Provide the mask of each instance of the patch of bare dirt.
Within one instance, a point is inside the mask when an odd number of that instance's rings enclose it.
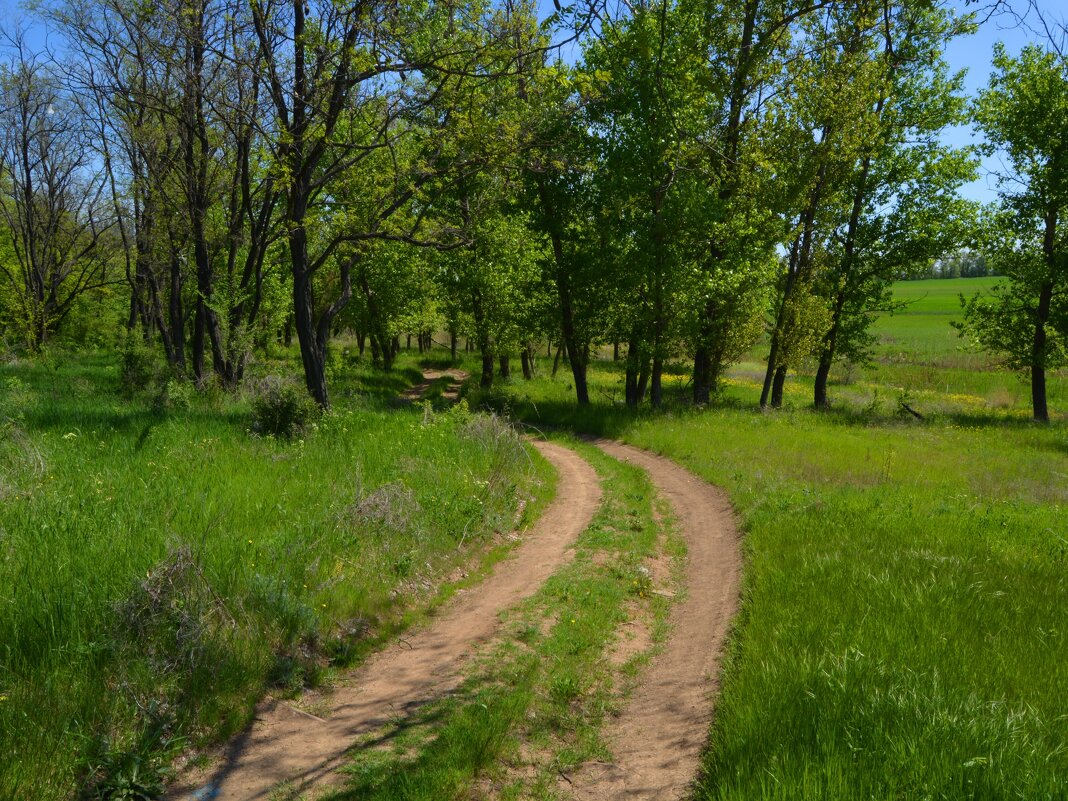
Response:
[[[522,542],[508,559],[498,565],[492,575],[479,585],[459,592],[429,625],[388,646],[342,682],[329,699],[329,708],[319,704],[314,715],[287,703],[269,699],[257,706],[253,726],[226,746],[212,767],[184,775],[167,798],[195,801],[249,801],[270,798],[272,791],[283,786],[296,792],[337,782],[335,771],[344,763],[346,751],[358,738],[457,688],[463,678],[459,669],[473,648],[493,637],[499,626],[498,612],[532,595],[556,569],[573,557],[572,543],[588,525],[599,504],[601,491],[598,478],[588,463],[569,449],[550,443],[535,444],[560,473],[557,495],[533,528],[522,534]]]
[[[648,614],[636,603],[631,603],[626,610],[627,619],[621,626],[616,639],[608,655],[608,661],[613,667],[618,668],[623,666],[633,658],[649,650],[653,644],[652,631]]]
[[[559,788],[579,801],[598,799],[643,799],[663,801],[685,797],[695,777],[712,718],[714,694],[718,687],[721,657],[739,600],[742,560],[740,537],[726,494],[667,459],[620,443],[601,441],[597,443],[607,454],[645,469],[659,492],[670,501],[688,550],[684,579],[687,593],[670,614],[671,633],[661,652],[654,657],[621,714],[606,726],[606,739],[614,756],[612,763],[586,763]]]
[[[440,395],[450,404],[458,401],[460,388],[470,374],[466,371],[454,368],[444,370],[430,369],[423,369],[423,380],[410,388],[400,396],[401,401],[407,403],[415,403],[421,401],[435,383],[446,377],[451,379]]]

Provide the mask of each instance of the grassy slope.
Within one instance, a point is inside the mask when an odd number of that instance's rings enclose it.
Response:
[[[397,609],[426,592],[422,587],[485,546],[489,533],[512,526],[517,494],[534,490],[532,464],[515,438],[455,414],[425,417],[422,409],[388,410],[382,401],[419,376],[410,364],[390,378],[359,371],[358,382],[337,381],[338,409],[301,441],[283,442],[249,436],[246,403],[225,398],[197,398],[188,411],[152,412],[147,399],[129,402],[116,396],[117,368],[105,359],[80,358],[61,365],[0,367],[0,420],[13,416],[0,433],[0,798],[61,798],[92,768],[152,776],[154,754],[242,727],[251,704],[268,684],[296,687],[319,678],[325,665],[356,660],[371,636],[403,623]]]
[[[609,435],[668,454],[704,477],[727,488],[744,522],[748,555],[743,610],[733,642],[699,799],[1060,799],[1068,796],[1068,721],[1062,700],[1068,696],[1068,552],[1068,430],[1062,422],[1044,428],[1026,422],[1027,409],[1017,405],[1003,408],[923,387],[912,390],[937,412],[923,423],[894,415],[891,404],[841,405],[833,415],[804,410],[807,394],[797,393],[792,409],[770,415],[755,412],[756,387],[736,377],[715,408],[698,412],[679,404],[665,414],[632,414],[607,401],[618,396],[619,366],[602,363],[593,370],[595,408],[576,412],[568,378],[508,385],[507,400],[516,414],[536,425],[560,424]],[[932,342],[941,327],[928,323],[922,340]],[[839,385],[835,394],[847,400],[856,387]],[[933,365],[935,381],[954,368]],[[669,383],[681,393],[684,378]]]

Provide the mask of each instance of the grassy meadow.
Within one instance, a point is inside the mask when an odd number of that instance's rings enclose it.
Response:
[[[729,492],[745,531],[745,589],[695,800],[1068,799],[1068,535],[1068,375],[1050,380],[1051,425],[1031,424],[1027,385],[963,345],[952,328],[959,293],[989,288],[989,279],[907,282],[896,290],[916,303],[877,324],[879,340],[872,363],[835,369],[831,412],[811,411],[811,373],[791,374],[782,411],[758,412],[761,348],[730,370],[709,409],[689,405],[687,365],[679,362],[665,377],[667,408],[634,412],[622,406],[623,365],[602,360],[590,368],[592,407],[577,410],[566,366],[553,378],[544,357],[534,382],[515,376],[484,394],[469,386],[469,403],[503,410],[533,428],[604,434],[666,454]],[[514,526],[522,498],[529,520],[552,493],[552,472],[501,422],[466,411],[391,402],[420,378],[416,355],[403,354],[393,374],[376,373],[339,346],[331,377],[336,409],[291,439],[255,435],[250,411],[262,376],[237,396],[174,390],[122,395],[117,361],[92,354],[0,365],[0,800],[84,798],[152,797],[174,756],[243,728],[256,698],[322,683],[448,596],[455,571],[504,552],[494,534]],[[614,663],[612,632],[636,617],[661,637],[668,602],[650,590],[645,563],[681,547],[658,527],[657,501],[643,473],[572,441],[604,478],[605,504],[578,544],[576,558],[521,607],[506,613],[504,633],[471,665],[465,688],[376,737],[377,747],[357,752],[334,799],[559,799],[562,776],[585,760],[607,758],[599,727],[628,691],[648,651]],[[275,358],[255,370],[293,374],[296,364]],[[900,411],[902,399],[925,415],[921,421]]]
[[[104,357],[77,357],[0,365],[0,800],[70,798],[79,786],[88,798],[154,798],[170,757],[244,727],[254,702],[266,690],[285,693],[327,680],[333,667],[353,664],[374,642],[408,624],[417,610],[441,599],[436,587],[460,566],[468,565],[514,525],[520,499],[545,499],[552,479],[506,425],[460,408],[435,414],[428,407],[394,408],[387,402],[421,375],[411,358],[389,377],[355,364],[342,365],[335,382],[336,409],[290,441],[250,434],[249,399],[211,392],[167,399],[157,390],[131,398],[119,395],[119,365]],[[295,363],[268,364],[272,370],[296,373]]]
[[[744,527],[747,558],[742,609],[733,638],[704,771],[694,797],[721,800],[783,799],[1062,799],[1068,797],[1068,661],[1068,427],[1065,423],[1065,375],[1050,382],[1054,424],[1031,424],[1026,384],[1014,400],[1004,393],[1019,380],[996,371],[987,357],[962,352],[951,328],[952,296],[985,282],[944,280],[904,284],[899,292],[923,299],[905,313],[880,321],[881,344],[872,366],[839,370],[831,413],[812,412],[810,379],[790,377],[786,409],[763,414],[755,409],[760,388],[746,363],[732,371],[716,404],[698,411],[687,405],[684,366],[667,383],[673,396],[663,413],[622,409],[622,365],[602,361],[591,368],[593,406],[576,411],[568,375],[511,382],[490,399],[533,426],[561,426],[618,438],[666,454],[729,492]],[[923,422],[897,411],[901,396],[926,414]]]

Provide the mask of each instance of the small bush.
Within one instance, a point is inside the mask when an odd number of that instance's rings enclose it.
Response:
[[[120,355],[120,390],[125,397],[132,397],[140,392],[151,389],[160,384],[165,372],[157,353],[135,334],[131,334],[123,338]]]
[[[289,439],[304,433],[307,428],[320,417],[321,409],[317,404],[297,382],[273,376],[268,376],[261,380],[255,390],[252,401],[252,431],[257,434]]]

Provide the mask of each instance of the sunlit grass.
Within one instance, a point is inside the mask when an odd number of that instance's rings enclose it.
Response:
[[[840,403],[832,414],[810,411],[803,390],[781,412],[761,413],[754,408],[760,385],[744,374],[727,382],[718,404],[702,411],[686,406],[684,380],[671,385],[671,406],[661,413],[626,411],[615,399],[619,365],[596,365],[592,371],[594,406],[576,410],[567,377],[508,385],[505,394],[513,413],[535,426],[560,425],[611,436],[667,454],[703,477],[726,488],[745,525],[747,553],[743,605],[733,638],[698,799],[1056,799],[1068,797],[1068,721],[1062,700],[1068,696],[1068,554],[1068,430],[1062,421],[1046,427],[1029,422],[1026,407],[992,408],[974,398],[938,393],[940,408],[924,422],[896,413],[897,388],[880,388],[894,403]],[[912,390],[934,404],[935,392]]]
[[[151,396],[130,400],[119,397],[117,368],[109,359],[81,357],[49,364],[0,366],[0,799],[63,799],[102,767],[130,756],[149,761],[243,727],[254,701],[270,683],[289,690],[321,680],[326,669],[358,659],[375,637],[403,624],[405,609],[458,564],[480,552],[494,532],[512,528],[517,501],[535,491],[536,465],[516,438],[470,420],[463,410],[428,416],[423,408],[389,409],[385,401],[420,374],[410,362],[389,377],[344,362],[335,381],[336,408],[301,438],[288,442],[251,436],[246,401],[214,392],[195,398],[189,410],[158,409]]]

